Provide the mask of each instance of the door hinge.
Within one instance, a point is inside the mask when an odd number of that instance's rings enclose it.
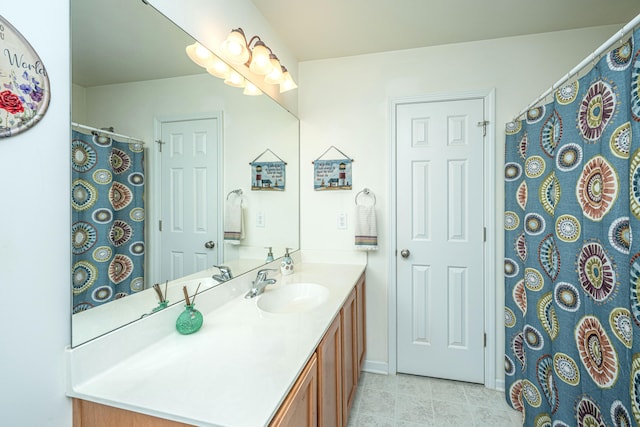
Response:
[[[487,335],[488,334],[484,333],[484,342],[483,346],[486,347],[487,345]]]
[[[161,154],[162,150],[162,146],[167,143],[160,140],[159,140],[154,141],[158,144],[159,147],[159,151]]]
[[[483,241],[486,242],[487,240],[487,231],[486,227],[483,227]]]
[[[483,137],[486,136],[487,128],[487,126],[490,122],[486,120],[476,123],[479,128],[481,126],[483,129]]]
[[[160,220],[158,222],[159,230],[161,233],[162,229],[162,220]]]

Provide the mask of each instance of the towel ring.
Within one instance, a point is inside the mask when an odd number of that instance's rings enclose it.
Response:
[[[236,194],[238,196],[242,196],[243,192],[242,189],[236,189],[229,192],[226,197],[226,200],[229,200],[229,198],[232,194]]]
[[[364,188],[364,189],[358,192],[355,197],[355,204],[358,205],[358,196],[359,198],[360,194],[363,194],[367,196],[371,196],[373,199],[373,203],[374,207],[376,203],[376,198],[374,193],[367,188]]]

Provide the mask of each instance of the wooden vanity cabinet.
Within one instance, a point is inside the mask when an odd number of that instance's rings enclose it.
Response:
[[[189,427],[191,425],[122,409],[74,398],[73,401],[73,427],[111,427],[115,426],[122,427]]]
[[[342,406],[343,420],[347,420],[352,406],[357,385],[358,371],[358,358],[357,351],[358,345],[356,292],[354,288],[345,302],[341,311],[342,345],[342,364],[343,368],[342,383]]]
[[[280,408],[270,423],[270,427],[316,427],[318,419],[317,372],[317,355],[314,353],[302,372]]]
[[[355,288],[356,292],[357,331],[357,355],[358,359],[357,378],[358,380],[363,367],[366,348],[366,310],[365,287],[365,275],[363,274],[358,281]]]
[[[318,361],[318,427],[343,427],[342,378],[342,338],[341,315],[337,314],[322,340],[317,349]]]

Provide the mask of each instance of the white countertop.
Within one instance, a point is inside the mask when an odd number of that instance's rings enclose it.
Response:
[[[70,378],[68,395],[104,404],[199,426],[254,427],[268,424],[365,268],[365,264],[329,264],[298,262],[292,275],[271,274],[278,282],[266,288],[265,294],[291,283],[308,282],[322,284],[330,290],[328,299],[318,307],[306,312],[290,314],[269,314],[258,309],[256,302],[259,298],[245,299],[244,294],[250,285],[246,282],[225,285],[228,289],[215,288],[198,295],[195,306],[204,314],[204,324],[198,333],[184,336],[177,333],[173,325],[182,307],[172,307],[113,333],[68,351]],[[146,334],[146,342],[140,342],[139,333]],[[220,306],[220,298],[228,301]]]

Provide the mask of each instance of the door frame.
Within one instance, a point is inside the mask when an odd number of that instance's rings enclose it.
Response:
[[[486,345],[484,349],[484,385],[489,388],[496,389],[496,285],[496,209],[495,205],[496,191],[496,174],[495,143],[496,139],[495,104],[495,89],[449,92],[409,97],[391,98],[389,105],[390,128],[389,141],[389,179],[390,199],[388,217],[389,240],[394,247],[397,242],[397,193],[396,188],[397,182],[396,151],[397,147],[396,134],[397,117],[396,112],[398,104],[423,103],[472,99],[482,99],[484,103],[485,119],[489,121],[484,144],[484,198],[486,202],[483,207],[484,225],[486,229],[486,239],[484,249],[484,327],[486,335]],[[392,247],[388,268],[388,338],[388,346],[389,374],[397,374],[397,248]]]
[[[216,166],[217,174],[217,189],[219,197],[222,197],[223,189],[223,142],[223,111],[205,113],[191,113],[170,115],[154,116],[154,136],[153,143],[148,162],[153,167],[152,180],[153,185],[149,193],[152,199],[150,205],[152,209],[148,216],[149,225],[147,238],[150,240],[150,244],[157,247],[162,242],[158,226],[161,212],[161,158],[159,150],[159,143],[162,132],[162,125],[169,122],[211,119],[216,119],[218,124],[217,129],[218,146],[217,151],[218,164]],[[163,280],[161,276],[161,251],[157,251],[149,258],[148,272],[151,274],[145,274],[151,279],[148,283],[150,287],[152,283],[157,283]],[[218,257],[217,264],[219,265],[224,258],[222,241],[223,215],[218,215],[218,235],[215,240],[218,247]]]

